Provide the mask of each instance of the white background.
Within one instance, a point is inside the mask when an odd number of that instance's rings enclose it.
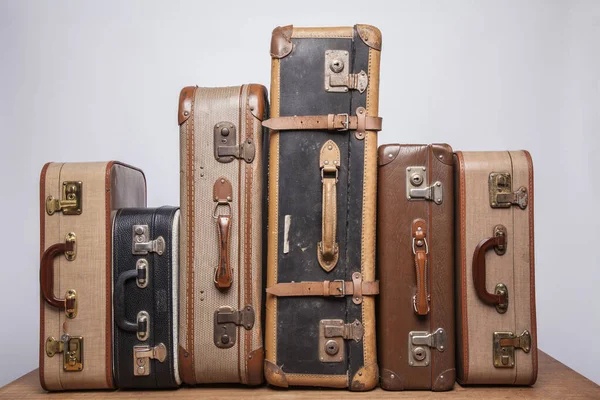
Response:
[[[0,291],[3,300],[0,315],[0,385],[38,367],[39,266],[39,173],[45,161],[121,160],[143,168],[148,180],[148,204],[154,206],[179,203],[177,103],[180,89],[186,85],[217,86],[252,82],[270,84],[270,34],[276,25],[319,26],[370,23],[383,30],[380,102],[385,131],[380,134],[380,143],[397,142],[412,143],[449,142],[455,149],[472,150],[530,149],[535,164],[537,317],[540,348],[600,384],[599,300],[600,273],[597,260],[600,243],[598,208],[598,158],[600,127],[600,1],[572,1],[336,1],[146,1],[0,1],[0,171],[3,189],[0,199],[2,257]]]

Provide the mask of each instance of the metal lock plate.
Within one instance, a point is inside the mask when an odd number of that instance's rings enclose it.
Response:
[[[46,341],[45,349],[48,357],[52,357],[58,353],[63,353],[63,371],[74,372],[83,371],[83,337],[72,337],[67,334],[62,335],[60,340],[56,340],[54,337],[48,337]]]
[[[46,199],[46,210],[48,215],[52,215],[58,211],[62,211],[64,215],[80,215],[82,212],[82,181],[64,181],[62,188],[62,200],[56,199],[52,196],[48,196]]]
[[[157,360],[162,363],[166,359],[167,353],[166,347],[162,342],[156,346],[151,348],[149,345],[135,345],[133,349],[133,360],[134,376],[148,376],[151,371],[151,364],[150,360],[153,359]]]
[[[151,240],[148,225],[133,225],[132,244],[132,254],[137,255],[146,255],[151,252],[154,252],[161,256],[165,250],[166,244],[164,239],[161,235],[157,239]]]
[[[150,319],[149,314],[145,311],[140,311],[137,315],[137,323],[138,327],[136,335],[139,341],[145,341],[149,338],[150,326]]]
[[[433,334],[426,331],[413,331],[409,332],[408,341],[408,362],[411,367],[425,367],[430,365],[431,361],[431,350],[433,349],[444,353],[446,346],[446,334],[444,328],[438,328]]]
[[[237,145],[237,135],[235,125],[230,122],[225,121],[217,123],[214,127],[214,156],[217,161],[223,163],[227,163],[232,162],[235,158],[242,159],[248,163],[251,163],[254,159],[256,151],[254,142],[252,138],[247,138]]]
[[[326,327],[338,327],[343,328],[344,324],[344,320],[338,319],[340,320],[321,320],[319,327],[319,359],[321,362],[330,363],[334,362],[336,363],[344,361],[345,353],[344,338],[340,336],[336,337],[326,337]]]
[[[342,50],[327,50],[325,53],[324,78],[324,87],[326,92],[333,93],[344,93],[351,89],[358,90],[361,94],[365,91],[368,85],[368,76],[366,72],[362,70],[356,74],[350,74],[350,67],[349,52]]]
[[[510,173],[506,172],[492,172],[489,176],[489,196],[490,206],[493,208],[508,208],[513,205],[517,205],[522,209],[526,209],[528,202],[528,193],[526,187],[521,187],[515,192],[512,191],[512,178]]]
[[[420,200],[427,200],[434,201],[435,204],[442,204],[443,200],[443,186],[441,182],[437,181],[430,186],[429,187],[426,167],[420,166],[412,166],[406,168],[406,196],[409,201]]]
[[[514,368],[516,362],[515,353],[515,349],[520,349],[527,353],[529,353],[531,346],[531,336],[528,330],[524,330],[521,334],[517,336],[512,332],[494,332],[493,337],[493,359],[494,367],[499,368]]]
[[[242,326],[244,329],[249,330],[253,328],[255,321],[255,313],[253,307],[248,305],[241,310],[237,311],[232,307],[223,306],[216,310],[214,314],[214,328],[213,339],[216,346],[220,348],[229,348],[235,345],[237,337],[237,326]]]
[[[139,288],[143,288],[147,287],[149,280],[149,272],[148,263],[146,259],[142,258],[137,260],[136,265],[137,274],[136,283]]]

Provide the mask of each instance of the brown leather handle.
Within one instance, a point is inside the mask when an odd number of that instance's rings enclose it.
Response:
[[[414,256],[414,260],[416,276],[416,293],[413,298],[413,306],[414,310],[417,315],[427,315],[430,311],[428,288],[428,255],[429,251],[426,237],[427,233],[427,227],[424,219],[419,218],[413,221],[412,226],[412,234],[413,238],[412,245],[412,249]]]
[[[75,243],[71,241],[67,241],[64,243],[58,243],[53,245],[46,249],[41,258],[40,273],[40,282],[42,294],[46,302],[51,306],[58,308],[59,310],[72,309],[74,308],[74,304],[68,304],[66,299],[57,298],[54,293],[54,270],[53,262],[55,257],[65,253],[74,251]]]
[[[216,287],[220,290],[228,289],[231,285],[233,280],[231,267],[230,266],[230,239],[231,215],[219,215],[217,218],[217,226],[219,241],[219,258],[214,280]]]
[[[478,296],[484,303],[491,306],[506,307],[508,303],[508,297],[506,293],[493,294],[488,292],[486,288],[486,266],[485,255],[488,250],[495,249],[498,254],[502,255],[507,243],[506,232],[505,228],[501,226],[494,227],[495,236],[484,239],[480,242],[475,249],[473,257],[472,273],[474,285]]]

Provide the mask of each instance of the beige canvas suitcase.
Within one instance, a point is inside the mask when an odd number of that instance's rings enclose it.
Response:
[[[112,212],[123,207],[144,207],[146,203],[146,182],[142,171],[117,161],[85,163],[48,163],[42,169],[40,183],[40,282],[41,288],[39,373],[41,386],[47,390],[103,389],[113,387],[111,333],[112,322],[111,293],[111,230]]]
[[[537,346],[534,271],[534,206],[533,169],[531,157],[527,151],[503,151],[499,152],[457,152],[455,156],[457,207],[457,247],[456,256],[457,276],[457,380],[462,384],[482,384],[533,385],[537,376]]]
[[[214,383],[239,383],[254,385],[263,383],[263,347],[261,326],[263,205],[263,129],[261,123],[267,112],[266,88],[252,84],[235,87],[215,88],[186,87],[181,91],[179,107],[181,180],[180,313],[179,366],[182,380],[185,384]]]

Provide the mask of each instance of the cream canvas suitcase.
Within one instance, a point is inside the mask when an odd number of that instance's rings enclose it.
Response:
[[[456,210],[457,220],[456,282],[457,286],[457,380],[462,384],[482,384],[533,385],[537,376],[537,347],[534,274],[534,206],[533,169],[531,157],[527,151],[503,151],[499,152],[456,152],[455,159],[457,206]]]
[[[40,183],[40,252],[41,256],[40,275],[41,294],[40,309],[40,342],[39,365],[40,383],[45,390],[104,389],[113,387],[111,334],[112,318],[111,299],[111,213],[117,209],[127,207],[144,207],[146,203],[146,182],[142,171],[120,163],[111,161],[87,163],[48,163],[42,169]]]
[[[267,112],[266,88],[252,84],[235,87],[215,88],[186,87],[181,92],[179,108],[181,181],[180,314],[179,364],[182,381],[187,384],[212,383],[239,383],[254,385],[263,383],[263,345],[261,328],[263,204],[263,129],[261,123]]]

